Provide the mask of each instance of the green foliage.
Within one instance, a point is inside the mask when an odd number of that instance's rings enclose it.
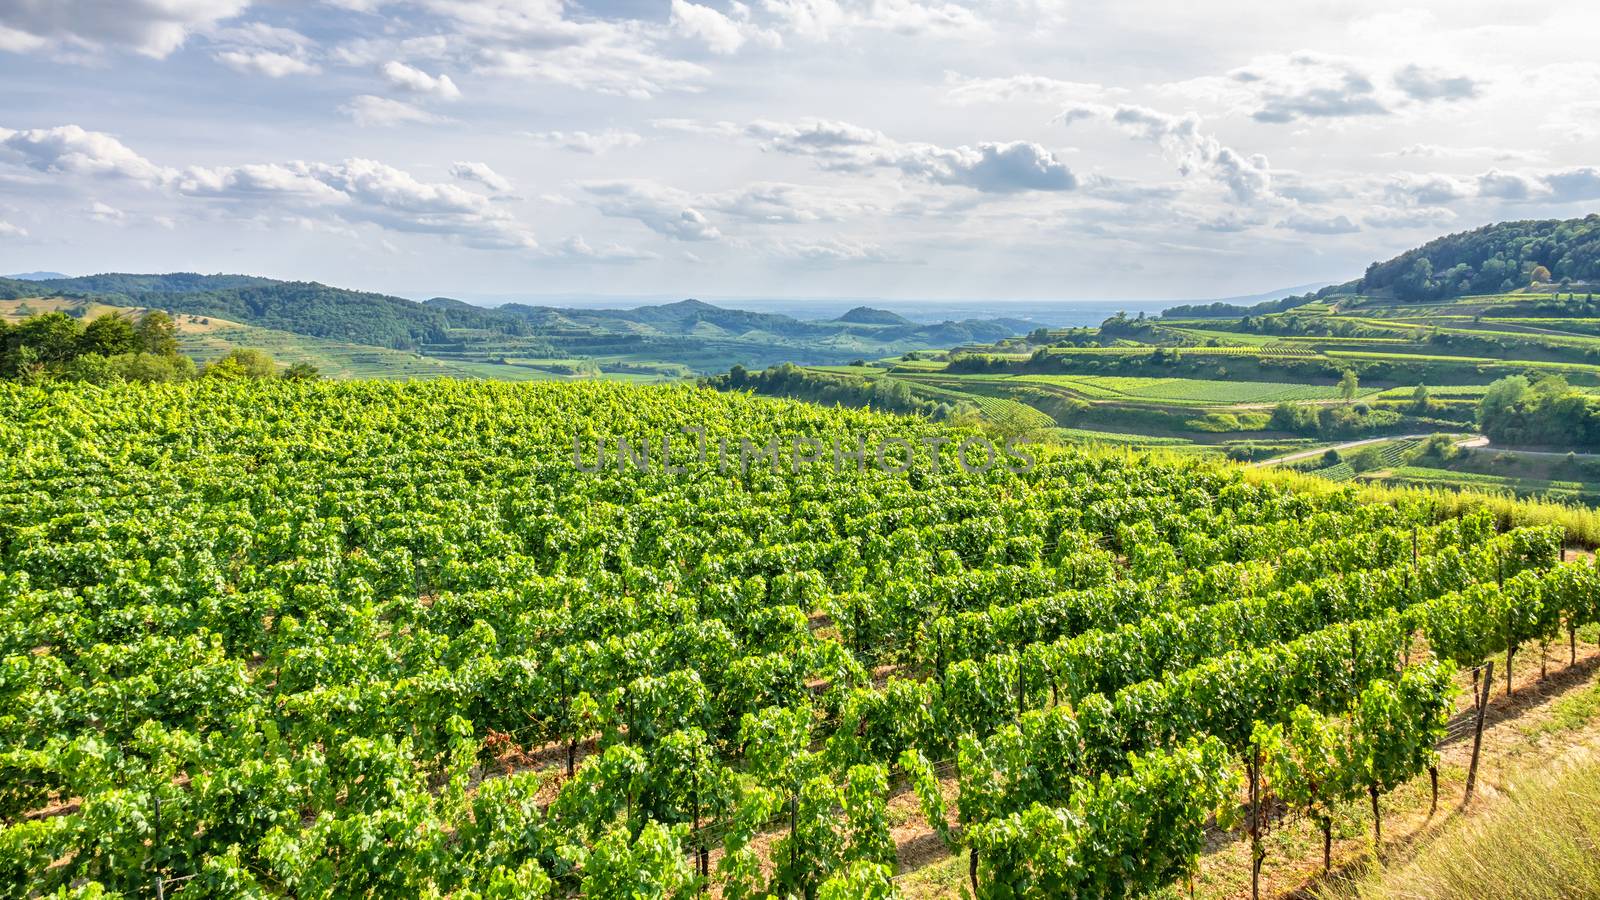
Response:
[[[155,873],[221,896],[687,897],[710,879],[722,896],[893,896],[889,791],[905,773],[935,830],[951,839],[940,775],[957,771],[955,806],[986,897],[1156,891],[1192,871],[1208,819],[1238,788],[1228,756],[1277,723],[1292,750],[1300,710],[1342,716],[1374,689],[1363,773],[1386,778],[1428,759],[1426,672],[1395,672],[1411,630],[1421,629],[1446,655],[1548,636],[1594,616],[1594,567],[1553,567],[1561,536],[1554,528],[1495,531],[1488,513],[1435,521],[1435,507],[1411,502],[1362,505],[1351,491],[1300,492],[1252,483],[1234,466],[1048,447],[1032,473],[718,473],[713,462],[684,473],[582,472],[571,463],[573,432],[659,433],[694,421],[716,436],[788,431],[917,439],[965,434],[922,420],[764,400],[696,388],[298,381],[282,378],[104,386],[0,384],[0,535],[0,894],[39,897],[92,884],[121,893],[147,892]]]
[[[278,373],[276,364],[268,353],[258,350],[241,348],[230,351],[227,355],[207,366],[203,372],[204,376],[227,379],[252,378],[258,379],[275,377]]]
[[[1500,292],[1522,287],[1532,280],[1548,282],[1553,279],[1600,280],[1600,214],[1581,219],[1504,222],[1437,239],[1382,263],[1371,264],[1358,287],[1363,294],[1389,290],[1401,299],[1418,300]]]
[[[1560,376],[1550,375],[1531,383],[1528,378],[1518,375],[1500,379],[1489,386],[1478,407],[1478,422],[1481,429],[1495,442],[1513,445],[1535,445],[1592,448],[1600,447],[1600,399],[1572,388]]]

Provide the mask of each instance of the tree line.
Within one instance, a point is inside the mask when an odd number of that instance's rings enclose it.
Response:
[[[302,361],[282,370],[269,354],[257,349],[237,348],[200,370],[191,359],[179,352],[177,325],[165,311],[151,310],[137,317],[116,313],[105,313],[86,323],[63,312],[54,311],[32,316],[14,324],[0,320],[0,379],[26,383],[73,381],[103,384],[126,381],[155,382],[181,381],[199,376],[226,378],[263,378],[280,376],[295,379],[316,378],[317,367]]]

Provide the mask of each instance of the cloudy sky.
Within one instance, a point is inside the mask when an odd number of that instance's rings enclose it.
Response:
[[[946,298],[1143,298],[1223,296],[1356,276],[1365,265],[1436,235],[1503,219],[1584,215],[1600,206],[1600,7],[1569,0],[1509,11],[1503,2],[1081,2],[1066,0],[404,0],[0,0],[0,271],[226,271],[305,279],[416,296],[607,295]]]

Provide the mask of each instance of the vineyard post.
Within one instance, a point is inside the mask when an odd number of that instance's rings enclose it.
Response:
[[[153,868],[155,869],[154,884],[157,900],[164,900],[164,884],[158,861],[154,859],[154,855],[161,845],[161,804],[159,795],[153,798],[153,829],[152,856]]]
[[[1259,877],[1265,853],[1261,841],[1261,809],[1260,772],[1261,756],[1259,746],[1252,741],[1251,756],[1247,764],[1250,810],[1249,828],[1251,851],[1251,892],[1252,900],[1259,900]]]
[[[1428,770],[1430,778],[1431,794],[1431,800],[1429,816],[1433,816],[1437,812],[1438,792],[1438,766],[1436,764],[1428,766]]]
[[[1508,645],[1506,651],[1506,694],[1509,698],[1513,692],[1513,686],[1512,682],[1513,672],[1512,668],[1514,655],[1517,649],[1516,644],[1508,640]]]
[[[1381,857],[1381,814],[1379,804],[1379,789],[1375,782],[1369,785],[1368,789],[1374,821],[1374,852]]]
[[[1477,706],[1474,733],[1474,740],[1463,802],[1470,801],[1473,793],[1480,752],[1485,714],[1492,682],[1493,661],[1489,660],[1483,665],[1484,673],[1482,694],[1474,698]],[[1477,693],[1476,683],[1473,690]]]
[[[1413,558],[1412,563],[1413,568],[1417,567],[1419,563],[1419,544],[1418,525],[1413,524],[1412,543]]]
[[[1324,862],[1324,876],[1331,872],[1331,840],[1332,818],[1328,815],[1321,815],[1319,819],[1323,840]]]
[[[695,850],[700,878],[699,893],[705,893],[707,889],[706,879],[708,858],[704,835],[701,831],[700,800],[700,748],[696,746],[693,770],[692,793],[692,808]]]

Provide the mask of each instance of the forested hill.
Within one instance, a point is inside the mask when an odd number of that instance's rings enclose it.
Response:
[[[1504,222],[1439,238],[1384,262],[1371,264],[1359,284],[1359,292],[1366,294],[1388,292],[1403,300],[1423,300],[1502,292],[1526,286],[1531,282],[1600,282],[1600,214],[1591,214],[1581,219]]]
[[[785,315],[724,308],[693,299],[633,309],[586,309],[517,304],[486,308],[443,297],[420,302],[389,295],[343,289],[312,282],[291,282],[244,275],[164,274],[109,274],[28,281],[0,278],[0,300],[52,296],[91,299],[119,306],[156,308],[315,337],[404,350],[470,349],[479,345],[505,348],[505,339],[516,339],[516,356],[554,356],[592,351],[594,341],[638,340],[739,341],[743,343],[815,348],[818,362],[860,354],[996,341],[1032,330],[1036,323],[1012,319],[977,319],[921,325],[891,314],[868,321],[862,316],[825,321],[802,320]]]
[[[1537,283],[1559,285],[1564,282],[1592,285],[1600,280],[1600,214],[1591,214],[1584,218],[1567,220],[1529,220],[1497,223],[1469,231],[1443,236],[1386,261],[1372,263],[1361,278],[1300,295],[1248,305],[1224,302],[1178,305],[1162,311],[1167,318],[1254,316],[1280,312],[1330,297],[1357,295],[1387,297],[1403,301],[1420,301],[1509,292]]]
[[[156,275],[109,274],[38,281],[0,280],[0,297],[11,299],[51,294],[92,298],[116,305],[165,309],[170,312],[207,316],[299,334],[398,349],[414,349],[425,343],[445,340],[449,328],[480,328],[507,334],[524,334],[530,331],[526,323],[466,304],[443,309],[392,296],[335,288],[313,282],[288,282],[243,275],[199,275],[190,272]]]

